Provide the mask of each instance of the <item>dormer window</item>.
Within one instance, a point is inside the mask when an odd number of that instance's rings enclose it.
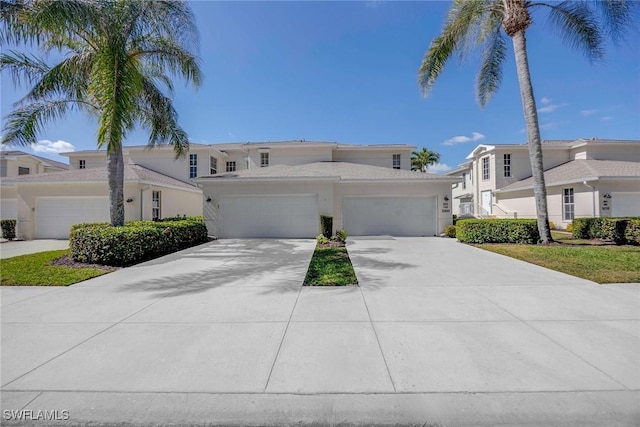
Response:
[[[189,157],[189,178],[196,178],[197,176],[197,154],[190,154]]]
[[[393,154],[392,163],[393,169],[401,169],[401,155],[399,154]]]
[[[214,175],[217,174],[218,165],[217,164],[217,160],[215,157],[211,156],[210,157],[210,175]]]
[[[510,177],[512,176],[511,171],[511,154],[504,154],[503,158],[504,170],[504,177]]]
[[[489,180],[490,178],[489,159],[489,157],[484,157],[480,160],[482,160],[482,180]]]
[[[78,168],[81,169],[85,169],[86,167],[86,160],[82,159],[80,160],[79,160],[78,164]]]
[[[260,166],[263,167],[268,167],[269,165],[269,153],[268,151],[266,152],[260,152]]]

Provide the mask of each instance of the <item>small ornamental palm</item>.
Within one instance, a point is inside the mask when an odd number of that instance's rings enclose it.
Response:
[[[634,24],[638,17],[636,2],[629,0],[538,2],[526,0],[454,0],[441,34],[432,41],[419,70],[418,80],[424,95],[428,94],[449,58],[456,52],[464,51],[470,47],[482,45],[482,57],[480,70],[477,79],[477,98],[482,107],[498,89],[502,79],[502,67],[507,55],[507,43],[505,35],[511,37],[515,54],[517,72],[526,125],[536,204],[538,229],[543,243],[550,243],[552,239],[549,228],[540,131],[536,106],[529,70],[525,33],[532,23],[532,13],[546,8],[549,20],[560,30],[565,40],[574,47],[581,48],[590,60],[602,59],[605,36],[610,36],[615,43],[621,40],[626,30]]]
[[[436,152],[431,151],[423,147],[421,151],[416,151],[412,152],[411,159],[412,170],[416,171],[425,172],[430,165],[437,164],[440,160],[440,154]]]
[[[26,96],[16,103],[15,108],[5,119],[1,144],[29,145],[37,142],[37,135],[48,122],[61,118],[70,110],[79,110],[98,118],[97,147],[107,149],[111,223],[115,226],[124,224],[124,207],[123,194],[124,170],[122,142],[136,125],[149,130],[149,146],[166,143],[171,144],[177,156],[183,155],[189,147],[187,133],[177,124],[177,114],[169,97],[173,90],[171,77],[180,76],[197,87],[201,81],[201,73],[197,58],[191,49],[197,46],[198,36],[193,13],[185,2],[172,0],[2,0],[1,43],[24,46],[36,44],[45,52],[56,50],[64,54],[59,63],[50,65],[38,57],[17,51],[4,51],[0,56],[0,69],[10,72],[16,84],[25,84],[32,87]]]

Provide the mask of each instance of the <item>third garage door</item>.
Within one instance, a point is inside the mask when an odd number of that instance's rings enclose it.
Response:
[[[221,216],[220,237],[225,238],[315,238],[319,232],[319,218],[317,196],[313,195],[294,195],[280,196],[257,195],[253,196],[228,196],[220,198],[220,212]]]
[[[435,236],[437,222],[435,197],[354,197],[344,197],[343,202],[344,227],[348,234],[356,236],[373,235],[414,236]]]

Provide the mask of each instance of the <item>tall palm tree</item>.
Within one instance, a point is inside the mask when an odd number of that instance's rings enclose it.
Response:
[[[502,67],[507,55],[507,41],[505,34],[512,39],[528,140],[529,154],[533,175],[538,227],[543,244],[552,242],[548,219],[547,203],[540,132],[536,105],[529,70],[525,33],[532,23],[532,12],[547,8],[549,21],[558,28],[566,41],[574,47],[581,48],[591,61],[601,59],[604,52],[603,47],[607,34],[617,43],[638,16],[634,2],[630,0],[570,1],[548,3],[526,0],[454,0],[441,34],[433,40],[424,57],[418,73],[419,84],[426,97],[450,57],[456,52],[462,53],[470,47],[481,45],[483,49],[480,69],[477,79],[476,91],[479,103],[484,107],[499,86],[502,78]]]
[[[412,170],[416,171],[425,172],[429,166],[438,163],[440,160],[440,154],[436,152],[431,151],[427,148],[423,147],[421,151],[416,151],[412,152],[411,156],[411,160]]]
[[[149,146],[165,143],[172,144],[177,157],[187,151],[189,146],[187,134],[177,123],[177,114],[170,97],[173,91],[172,77],[179,76],[197,87],[201,81],[201,73],[197,58],[191,50],[197,46],[198,35],[193,14],[186,2],[171,0],[2,0],[2,27],[0,43],[22,46],[37,44],[45,53],[53,49],[63,53],[62,59],[53,66],[33,55],[13,50],[0,54],[0,70],[9,70],[16,84],[27,84],[32,88],[15,106],[5,119],[1,144],[31,145],[37,142],[37,135],[48,122],[61,118],[70,110],[78,110],[98,118],[97,147],[106,148],[107,156],[111,224],[116,226],[124,224],[124,207],[123,194],[124,170],[122,142],[136,125],[149,130]]]

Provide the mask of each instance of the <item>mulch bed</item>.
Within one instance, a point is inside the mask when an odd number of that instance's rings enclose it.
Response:
[[[100,270],[106,272],[112,272],[119,269],[118,267],[108,266],[97,264],[89,264],[77,262],[67,255],[65,255],[60,258],[58,258],[50,262],[50,265],[55,266],[63,266],[73,268],[92,268]]]
[[[329,241],[328,243],[324,244],[317,243],[317,247],[320,248],[329,248],[346,247],[345,242]]]

